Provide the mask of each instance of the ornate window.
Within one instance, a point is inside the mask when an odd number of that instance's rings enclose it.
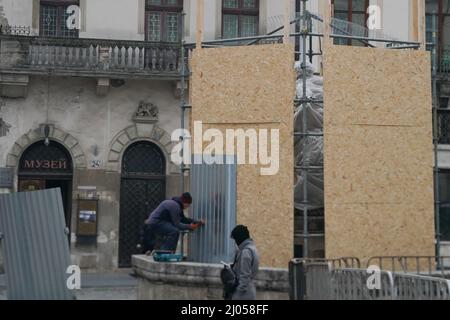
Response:
[[[69,0],[56,0],[52,1],[40,1],[40,36],[51,37],[78,38],[79,34],[79,30],[75,29],[67,29],[67,21],[72,13],[67,11],[68,7],[72,5],[79,5],[79,1]]]
[[[222,0],[222,37],[226,38],[249,37],[258,35],[259,23],[259,0]]]
[[[167,42],[176,42],[180,41],[181,33],[181,13],[183,9],[183,0],[146,0],[146,41]]]

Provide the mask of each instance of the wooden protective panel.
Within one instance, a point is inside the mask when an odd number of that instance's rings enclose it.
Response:
[[[204,123],[267,123],[282,122],[287,123],[292,118],[293,108],[287,109],[287,105],[292,105],[295,94],[295,76],[293,68],[294,60],[290,55],[294,49],[291,45],[263,45],[259,46],[219,48],[213,48],[206,50],[194,50],[192,57],[192,104],[197,103],[192,110],[192,116],[194,120],[205,119]]]
[[[377,49],[341,46],[329,46],[324,58],[324,70],[325,196],[326,257],[331,258],[353,255],[362,259],[374,256],[434,255],[434,235],[432,132],[430,58],[428,52]]]
[[[239,165],[237,183],[237,222],[248,226],[260,254],[261,266],[286,268],[293,254],[293,136],[293,98],[295,94],[294,51],[292,45],[265,45],[259,46],[194,50],[191,62],[192,77],[191,84],[192,121],[203,121],[203,132],[213,127],[223,132],[227,129],[269,129],[279,129],[280,152],[279,169],[278,174],[271,176],[263,176],[260,171],[261,165]]]

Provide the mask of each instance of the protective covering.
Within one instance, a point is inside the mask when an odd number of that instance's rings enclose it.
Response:
[[[323,167],[323,137],[309,136],[311,137],[295,137],[295,165],[301,167],[307,162],[310,167]],[[307,128],[309,133],[316,133],[321,134],[323,131],[323,103],[308,103],[296,107],[294,119],[294,124],[295,132],[304,132],[303,119],[305,113],[307,120]],[[324,204],[324,183],[323,170],[309,171],[307,179],[307,200],[310,204],[306,207],[310,210],[323,208]],[[306,93],[306,97],[318,100],[323,100],[323,78],[314,74],[313,66],[308,62],[305,70],[307,78]],[[296,170],[295,201],[295,207],[300,210],[304,210],[305,205],[301,203],[304,202],[304,179],[302,170]],[[295,68],[297,75],[297,98],[303,97],[303,85],[301,63],[297,61]],[[306,160],[303,153],[305,141],[306,144],[308,159]]]

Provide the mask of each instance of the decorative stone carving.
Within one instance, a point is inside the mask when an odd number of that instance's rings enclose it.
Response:
[[[3,137],[7,135],[11,126],[1,118],[0,119],[0,137]]]
[[[133,117],[133,121],[136,123],[154,123],[158,121],[159,119],[159,111],[157,107],[154,104],[141,101],[137,111]]]

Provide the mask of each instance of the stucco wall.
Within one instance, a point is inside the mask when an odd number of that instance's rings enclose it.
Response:
[[[2,98],[0,116],[11,126],[8,134],[0,139],[0,167],[11,166],[12,153],[20,155],[21,150],[16,142],[23,140],[24,135],[28,137],[35,137],[43,123],[51,123],[52,135],[56,135],[55,131],[67,133],[76,140],[84,157],[84,163],[77,162],[73,182],[72,218],[72,255],[74,262],[88,269],[108,270],[117,267],[120,188],[120,164],[121,156],[127,145],[134,141],[145,140],[155,141],[161,147],[167,158],[166,196],[170,197],[179,193],[179,183],[178,168],[170,162],[170,134],[180,126],[179,100],[174,97],[174,84],[170,82],[135,80],[126,81],[122,87],[110,87],[109,92],[104,98],[96,95],[96,80],[83,78],[51,77],[49,82],[47,77],[30,77],[28,98],[10,99]],[[100,199],[99,206],[99,223],[97,247],[76,247],[75,243],[77,196],[83,192],[78,190],[78,186],[95,186]],[[154,124],[134,124],[132,118],[139,105],[140,101],[151,102],[159,108],[159,121]],[[112,150],[116,150],[116,140],[125,141],[120,152],[115,154]],[[120,134],[128,128],[130,137],[126,142]],[[157,141],[154,136],[155,128],[164,133]],[[99,167],[93,168],[93,160],[101,161]],[[111,154],[117,155],[117,161],[111,161]],[[18,183],[13,190],[0,190],[6,192],[15,191]]]
[[[8,136],[0,138],[0,166],[6,166],[6,157],[13,145],[22,135],[44,123],[51,123],[71,134],[79,141],[82,148],[86,154],[88,166],[91,160],[101,160],[103,165],[97,169],[104,169],[107,158],[108,147],[114,137],[122,130],[132,125],[132,118],[141,101],[154,103],[158,107],[160,112],[158,126],[169,133],[178,128],[180,123],[179,110],[179,101],[173,96],[173,83],[167,82],[128,80],[121,88],[110,87],[108,95],[104,97],[97,96],[95,92],[96,88],[95,80],[83,78],[51,77],[49,82],[47,77],[30,77],[28,97],[23,99],[2,99],[3,103],[1,109],[2,119],[11,126]],[[98,155],[93,151],[96,146]]]
[[[145,13],[139,12],[139,0],[126,0],[126,6],[123,0],[91,0],[86,2],[86,17],[85,32],[80,32],[80,37],[85,38],[98,38],[113,39],[136,40],[144,40],[144,33],[140,34],[138,29],[139,23],[138,16]]]
[[[4,13],[10,25],[17,25],[32,26],[32,13],[33,1],[29,0],[0,0],[0,6],[3,6]]]

